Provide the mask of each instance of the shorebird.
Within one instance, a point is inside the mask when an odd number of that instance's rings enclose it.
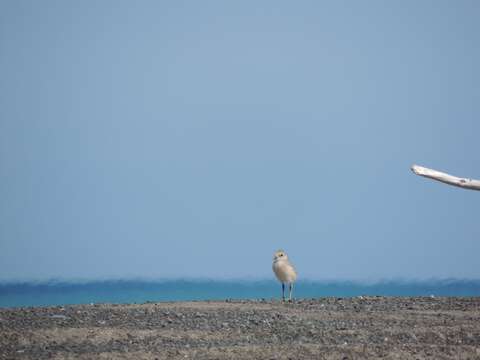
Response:
[[[282,250],[279,250],[274,253],[272,268],[277,278],[282,284],[282,300],[285,301],[285,284],[289,284],[289,301],[293,301],[292,300],[293,285],[297,278],[297,274],[295,269],[291,263],[289,262],[287,254]]]

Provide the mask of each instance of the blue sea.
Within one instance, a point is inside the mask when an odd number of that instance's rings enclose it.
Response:
[[[281,285],[274,280],[255,281],[179,280],[164,280],[160,281],[140,280],[98,280],[89,281],[4,282],[0,284],[0,307],[55,306],[60,305],[102,303],[137,303],[171,301],[204,300],[246,299],[265,299],[278,298],[281,294]],[[362,295],[405,296],[480,296],[480,280],[432,280],[430,281],[385,281],[374,283],[367,283],[344,281],[299,281],[295,287],[295,298],[344,297],[350,297]]]

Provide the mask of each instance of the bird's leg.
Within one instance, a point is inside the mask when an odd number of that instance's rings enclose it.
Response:
[[[282,301],[285,301],[285,285],[282,281]]]
[[[293,283],[290,283],[289,286],[289,300],[291,303],[292,299],[293,287]]]

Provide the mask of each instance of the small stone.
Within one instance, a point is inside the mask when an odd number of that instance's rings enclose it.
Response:
[[[64,320],[68,319],[68,317],[64,315],[60,314],[54,314],[50,316],[51,318],[55,319],[59,319]]]

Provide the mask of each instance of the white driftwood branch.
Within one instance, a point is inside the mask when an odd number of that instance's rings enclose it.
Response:
[[[423,167],[416,165],[412,165],[411,169],[414,173],[421,176],[439,181],[447,184],[459,187],[466,189],[475,190],[480,190],[480,180],[461,178],[454,176],[435,170]]]

